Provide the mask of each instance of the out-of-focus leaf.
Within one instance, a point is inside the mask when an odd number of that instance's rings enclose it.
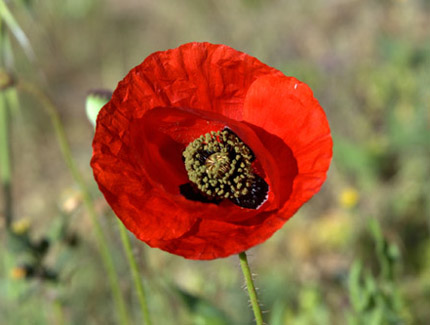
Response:
[[[179,287],[175,286],[174,290],[179,296],[185,305],[192,315],[193,325],[228,325],[233,324],[232,320],[221,310],[205,299],[202,298],[187,292]]]
[[[381,275],[383,279],[389,280],[393,278],[394,274],[394,264],[395,260],[390,256],[390,250],[398,260],[399,254],[398,248],[396,251],[395,245],[387,243],[387,242],[383,236],[381,228],[379,222],[375,219],[371,219],[369,225],[376,247],[376,252],[380,266],[381,270]]]
[[[285,323],[285,314],[286,308],[283,302],[279,300],[276,300],[272,307],[270,311],[270,319],[268,324],[275,325],[284,325]]]
[[[11,232],[7,234],[7,246],[10,251],[16,254],[20,253],[24,253],[30,251],[32,248],[32,244],[29,237],[27,233],[18,235]]]
[[[375,297],[378,293],[377,286],[375,281],[373,277],[370,272],[364,272],[364,289],[369,297],[371,297],[375,298]],[[374,301],[371,301],[371,303],[374,303]]]
[[[361,283],[361,276],[363,267],[361,261],[355,260],[351,268],[348,281],[349,293],[350,300],[353,307],[355,311],[359,312],[364,310],[368,303],[369,298],[366,291],[363,290]]]
[[[383,234],[381,227],[377,219],[371,219],[369,223],[369,228],[375,247],[375,252],[379,265],[379,271],[376,276],[368,269],[364,269],[361,261],[356,261],[351,268],[349,276],[349,289],[350,299],[354,312],[348,315],[349,319],[349,324],[370,324],[374,325],[383,324],[404,324],[407,320],[411,318],[404,304],[398,285],[395,281],[394,273],[394,269],[400,257],[400,253],[396,245],[387,241]],[[356,321],[353,321],[354,317]]]

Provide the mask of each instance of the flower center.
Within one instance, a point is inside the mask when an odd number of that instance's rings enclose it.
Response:
[[[227,173],[230,169],[230,160],[227,154],[225,153],[218,152],[211,155],[206,159],[205,164],[206,170],[208,174],[210,174],[214,175],[218,177],[221,177]]]
[[[253,182],[254,178],[251,168],[252,160],[255,158],[252,152],[234,133],[227,129],[215,132],[214,131],[201,136],[189,144],[183,153],[185,160],[185,165],[190,181],[196,185],[199,190],[207,196],[220,199],[238,197],[248,194],[249,188]]]

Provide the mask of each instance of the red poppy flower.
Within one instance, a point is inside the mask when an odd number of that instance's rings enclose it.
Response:
[[[255,58],[226,46],[207,43],[189,43],[172,50],[153,53],[134,69],[120,82],[111,99],[102,109],[98,116],[91,163],[96,180],[107,201],[128,229],[149,245],[191,259],[212,259],[238,253],[265,241],[277,230],[307,201],[319,190],[326,177],[332,154],[332,143],[329,126],[324,112],[307,85],[264,64]]]

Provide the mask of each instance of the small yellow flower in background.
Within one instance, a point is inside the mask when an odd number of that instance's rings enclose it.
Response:
[[[18,235],[24,234],[24,233],[28,232],[28,231],[30,227],[30,222],[28,218],[23,218],[19,220],[14,222],[13,222],[11,227],[13,232],[14,233]]]
[[[356,189],[352,188],[346,188],[344,189],[343,189],[340,195],[339,200],[341,205],[346,208],[350,208],[354,207],[358,203],[359,197],[359,195]]]
[[[15,267],[10,270],[10,277],[15,280],[19,280],[20,279],[25,278],[26,274],[26,272],[25,268],[16,266],[18,267]]]

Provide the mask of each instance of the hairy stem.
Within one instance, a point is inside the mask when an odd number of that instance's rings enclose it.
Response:
[[[248,262],[247,256],[245,252],[239,254],[240,263],[245,280],[252,307],[254,313],[255,319],[257,325],[263,325],[263,318],[260,306],[258,302],[257,292],[256,291],[252,276]]]

